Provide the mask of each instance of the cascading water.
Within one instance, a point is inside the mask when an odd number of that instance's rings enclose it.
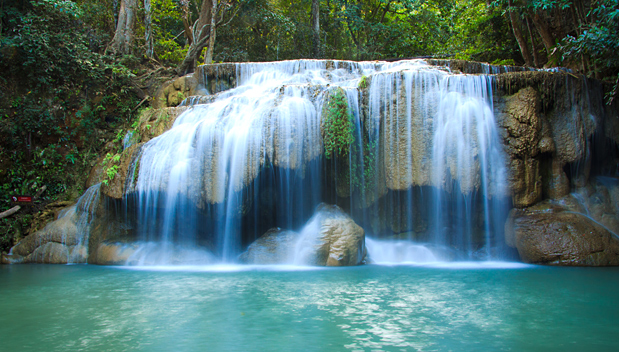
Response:
[[[285,62],[236,64],[236,87],[207,97],[193,97],[183,102],[190,108],[177,118],[169,131],[145,144],[134,162],[135,179],[129,178],[127,202],[136,212],[138,235],[142,241],[157,245],[162,254],[175,245],[207,247],[225,261],[233,261],[243,248],[271,227],[297,229],[309,218],[318,203],[325,201],[340,204],[371,234],[453,247],[469,257],[480,248],[490,248],[504,221],[505,164],[492,110],[492,76],[452,74],[448,70],[429,66],[419,60],[391,63],[371,62],[367,63],[302,60]],[[337,88],[345,93],[354,135],[344,163],[340,157],[324,158],[321,125],[324,103]],[[337,169],[334,173],[326,172],[328,164]],[[169,256],[161,255],[161,262],[169,262]]]

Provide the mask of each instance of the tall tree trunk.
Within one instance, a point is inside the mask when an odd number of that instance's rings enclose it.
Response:
[[[197,65],[197,60],[202,51],[207,44],[207,40],[210,39],[210,25],[214,16],[212,16],[213,3],[218,0],[203,0],[199,17],[191,28],[192,36],[193,40],[189,46],[187,53],[183,61],[179,66],[177,70],[177,75],[183,75],[192,72],[194,72]]]
[[[135,15],[137,8],[137,0],[121,0],[121,4],[115,34],[108,48],[111,52],[118,54],[130,54],[134,40],[134,33]]]
[[[146,56],[150,58],[154,58],[154,43],[152,23],[151,0],[144,0],[145,22],[145,32]]]
[[[184,29],[184,33],[187,40],[186,44],[191,45],[193,41],[193,36],[192,27],[190,21],[190,19],[189,0],[180,0],[180,3],[182,15],[182,21]]]
[[[535,67],[538,68],[540,67],[540,61],[538,55],[537,47],[536,43],[530,23],[529,19],[527,18],[526,20],[527,28],[533,50],[532,51],[534,63]]]
[[[546,20],[541,17],[537,11],[531,15],[531,17],[536,28],[541,37],[548,56],[548,61],[552,63],[554,60],[554,55],[552,55],[554,49],[556,44],[555,39],[547,25]]]
[[[313,39],[312,37],[313,45],[313,57],[317,59],[322,58],[321,48],[320,41],[320,25],[319,20],[320,16],[319,9],[319,0],[312,0],[312,25]]]
[[[213,60],[213,55],[216,36],[216,19],[218,12],[218,0],[213,0],[212,3],[210,27],[209,40],[208,47],[205,59],[205,64],[211,64]]]
[[[510,0],[508,1],[509,9],[509,13],[510,19],[512,26],[513,31],[523,57],[527,66],[533,66],[531,55],[528,48],[527,43],[522,33],[521,28],[521,23],[516,12],[516,8],[512,5],[512,1]]]

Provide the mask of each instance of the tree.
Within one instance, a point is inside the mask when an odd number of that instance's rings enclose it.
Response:
[[[530,55],[528,44],[523,34],[521,28],[522,24],[518,10],[518,7],[514,7],[512,0],[508,0],[508,11],[511,24],[514,35],[516,39],[524,60],[527,66],[533,66],[534,64],[531,54]]]
[[[313,34],[312,38],[313,44],[313,57],[317,59],[322,57],[320,39],[320,24],[319,20],[320,16],[320,11],[319,13],[320,7],[319,0],[312,0],[311,19],[312,17],[312,30]]]
[[[179,66],[177,70],[178,75],[183,75],[195,71],[198,59],[204,48],[208,46],[207,54],[205,60],[206,64],[212,62],[216,36],[216,31],[218,27],[226,25],[232,21],[242,7],[243,2],[235,0],[203,0],[199,16],[192,26],[186,29],[188,37],[191,38],[187,53],[183,61]]]
[[[108,50],[114,53],[123,55],[130,54],[132,49],[135,38],[134,29],[136,19],[137,5],[137,0],[121,0],[121,2],[115,34],[111,42],[108,47]]]
[[[154,57],[154,42],[152,22],[152,15],[151,0],[144,0],[145,24],[145,33],[146,55],[147,57],[152,58]]]

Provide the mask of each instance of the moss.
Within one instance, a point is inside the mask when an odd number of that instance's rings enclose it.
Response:
[[[330,159],[333,156],[346,156],[354,139],[354,125],[346,97],[342,88],[337,88],[330,93],[327,103],[323,111],[322,126],[323,141],[325,152],[325,156]]]
[[[140,164],[140,160],[142,159],[138,159],[136,162],[136,165],[134,169],[133,176],[133,183],[135,184],[137,182],[139,174]]]

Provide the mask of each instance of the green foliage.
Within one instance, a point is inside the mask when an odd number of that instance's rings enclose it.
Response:
[[[358,87],[360,89],[364,89],[368,87],[368,81],[366,75],[362,76],[359,82]]]
[[[106,170],[106,175],[109,180],[113,180],[118,171],[119,167],[120,166],[116,164],[114,165],[113,165]]]
[[[332,156],[347,156],[351,144],[354,140],[354,124],[352,120],[352,116],[349,110],[347,100],[342,90],[338,88],[332,91],[329,97],[326,108],[326,112],[323,116],[322,125],[323,123],[323,142],[325,150],[325,155],[328,159]]]
[[[619,82],[619,58],[616,53],[619,52],[619,33],[617,29],[619,28],[619,1],[615,0],[603,0],[598,2],[596,7],[593,7],[587,16],[590,20],[590,24],[584,26],[582,33],[576,36],[568,35],[565,38],[557,47],[563,52],[563,58],[567,60],[577,60],[584,57],[589,58],[590,61],[588,74],[600,76],[600,72],[615,82],[613,90],[607,94],[607,102],[610,104],[617,95],[617,82]]]
[[[108,57],[97,51],[106,47],[104,42],[109,36],[97,29],[106,28],[112,2],[50,0],[4,3],[2,15],[3,26],[0,38],[0,110],[0,150],[7,150],[0,159],[3,168],[7,168],[0,186],[0,211],[9,209],[9,195],[33,193],[43,185],[48,186],[42,202],[54,201],[62,193],[79,186],[88,172],[97,150],[103,146],[105,130],[130,123],[138,100],[134,93],[135,66],[140,60],[130,56],[119,58]],[[102,10],[100,16],[94,12]]]

